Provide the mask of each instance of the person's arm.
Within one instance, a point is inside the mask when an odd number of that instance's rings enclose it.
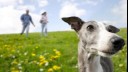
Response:
[[[48,16],[46,16],[46,20],[48,24]]]
[[[43,21],[41,16],[41,18],[39,22],[42,23]]]
[[[20,18],[23,23],[24,20],[24,15],[21,15],[21,18]]]
[[[30,15],[30,21],[33,25],[35,28],[35,26],[31,17]]]

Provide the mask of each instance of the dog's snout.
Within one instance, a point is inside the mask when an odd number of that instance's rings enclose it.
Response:
[[[111,38],[111,41],[113,45],[115,50],[119,50],[123,48],[122,47],[126,44],[125,43],[124,39],[118,37],[115,37]]]
[[[111,40],[114,45],[119,45],[124,43],[124,40],[120,38],[116,38]]]

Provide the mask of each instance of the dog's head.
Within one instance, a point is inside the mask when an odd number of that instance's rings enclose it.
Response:
[[[116,33],[120,31],[119,29],[111,25],[107,25],[107,24],[94,21],[91,21],[85,22],[79,18],[74,16],[75,17],[66,17],[61,19],[66,22],[70,25],[72,26],[70,27],[76,31],[78,35],[80,40],[84,43],[86,44],[85,50],[89,50],[91,52],[96,51],[93,53],[96,53],[101,56],[109,56],[114,54],[120,50],[121,50],[125,43],[123,39],[119,36]]]

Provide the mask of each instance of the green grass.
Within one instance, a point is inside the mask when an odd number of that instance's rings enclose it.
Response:
[[[126,72],[127,70],[127,29],[126,28],[122,28],[118,34],[125,40],[125,44],[126,44],[123,49],[113,56],[112,61],[113,59],[114,67],[114,72]]]
[[[78,38],[75,32],[61,31],[63,32],[49,32],[47,37],[41,37],[39,33],[31,33],[29,34],[29,38],[26,38],[25,35],[13,34],[6,34],[0,35],[0,72],[20,72],[18,71],[27,72],[40,72],[43,68],[43,72],[48,72],[48,69],[52,68],[55,72],[78,72],[77,65],[77,50]],[[112,61],[113,59],[114,65],[114,72],[126,72],[127,68],[126,69],[127,57],[127,45],[125,45],[123,49],[120,52],[113,56]],[[123,29],[121,29],[121,30],[118,34],[124,38],[127,43],[127,32],[126,28]],[[40,56],[44,56],[47,62],[41,65],[40,66],[41,61]],[[56,70],[54,69],[53,69],[53,65],[54,66],[56,65],[61,68]],[[59,56],[57,54],[55,50],[53,49],[56,49],[60,54]],[[57,58],[55,58],[51,60],[52,56],[58,56]],[[48,65],[45,64],[49,63],[48,64]]]

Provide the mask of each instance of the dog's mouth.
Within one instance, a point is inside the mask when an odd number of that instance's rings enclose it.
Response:
[[[118,52],[116,51],[112,51],[114,50],[110,51],[98,51],[98,55],[105,57],[109,57],[115,54],[116,53]]]
[[[102,52],[110,55],[116,54],[115,53],[117,52],[113,51],[109,51],[107,52]]]
[[[105,57],[109,57],[115,53],[110,52],[106,52],[98,51],[98,55]]]
[[[116,53],[118,52],[114,50],[102,51],[100,51],[96,49],[92,48],[93,53],[94,53],[101,56],[105,57],[109,57],[115,54]]]
[[[105,57],[109,57],[115,54],[119,51],[121,50],[116,50],[115,48],[111,48],[108,50],[106,50],[102,51],[104,50],[99,50],[96,48],[90,48],[90,50],[88,50],[90,53],[101,56]]]
[[[119,52],[122,48],[119,49],[115,48],[111,48],[110,50],[102,51],[98,51],[98,55],[105,56],[111,56]]]

